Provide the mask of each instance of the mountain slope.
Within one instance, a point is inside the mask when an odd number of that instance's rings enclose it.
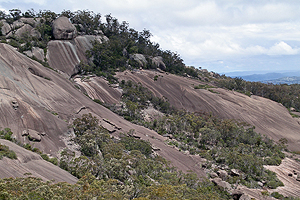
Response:
[[[202,83],[197,80],[187,78],[165,73],[160,73],[152,71],[143,70],[134,73],[126,72],[122,72],[117,74],[119,81],[124,80],[131,80],[138,83],[139,82],[153,92],[157,97],[165,97],[170,103],[172,105],[179,109],[185,109],[191,112],[202,112],[200,111],[210,112],[215,115],[225,119],[235,119],[247,122],[256,127],[256,131],[260,133],[268,136],[276,141],[282,138],[286,138],[288,141],[288,148],[295,151],[299,151],[300,136],[299,125],[296,119],[292,118],[287,109],[279,103],[260,97],[252,95],[251,98],[245,95],[237,92],[225,90],[220,88],[211,88],[213,92],[203,89],[194,89],[194,87],[200,84],[204,85],[207,83]],[[153,80],[155,76],[158,76],[157,82]]]
[[[4,44],[0,44],[0,86],[1,108],[0,127],[10,127],[15,135],[16,139],[24,143],[31,143],[32,147],[36,147],[45,152],[56,155],[57,151],[66,146],[60,136],[68,136],[68,125],[75,118],[85,113],[91,113],[99,118],[101,125],[111,131],[117,133],[122,132],[127,133],[130,129],[135,129],[135,134],[145,140],[149,140],[156,148],[158,154],[164,157],[180,170],[184,171],[193,170],[200,176],[204,176],[204,172],[199,166],[202,160],[199,156],[193,156],[187,155],[169,146],[164,143],[165,138],[150,130],[143,127],[132,124],[104,107],[94,102],[83,94],[73,86],[71,82],[58,73],[53,71],[30,59],[17,51],[11,46]],[[34,142],[29,140],[27,135],[22,131],[29,130],[29,134],[37,140],[40,139],[40,142]]]

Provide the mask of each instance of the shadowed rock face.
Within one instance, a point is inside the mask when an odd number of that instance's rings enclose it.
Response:
[[[210,112],[215,115],[225,119],[236,119],[247,122],[256,127],[255,131],[268,136],[276,141],[284,137],[288,140],[288,148],[292,150],[299,151],[300,149],[300,126],[294,118],[293,119],[286,108],[280,104],[264,98],[253,95],[250,97],[237,92],[225,90],[220,88],[215,88],[211,89],[216,93],[203,89],[194,89],[194,86],[205,83],[195,80],[170,74],[156,72],[144,70],[140,70],[140,71],[133,73],[127,71],[117,74],[118,80],[131,80],[138,83],[139,81],[145,87],[149,89],[157,96],[167,98],[171,105],[172,105],[179,109],[185,109],[191,112],[199,112],[203,111]],[[154,76],[160,75],[156,81],[154,81]]]
[[[94,102],[79,91],[70,81],[60,74],[43,66],[37,62],[30,59],[24,55],[19,53],[9,45],[4,44],[0,44],[0,126],[11,128],[16,139],[24,143],[28,143],[51,155],[55,155],[58,150],[65,147],[65,143],[62,141],[61,136],[68,135],[68,126],[74,118],[79,117],[83,114],[87,113],[91,113],[100,119],[100,124],[105,127],[109,127],[110,131],[115,134],[122,133],[126,133],[133,128],[135,131],[135,135],[150,142],[158,149],[157,153],[164,157],[180,170],[185,172],[189,170],[195,171],[200,177],[205,175],[200,166],[202,159],[198,156],[187,155],[163,143],[166,139],[155,132],[140,126],[134,125],[102,106]],[[39,142],[29,141],[26,130],[34,130],[41,140]]]

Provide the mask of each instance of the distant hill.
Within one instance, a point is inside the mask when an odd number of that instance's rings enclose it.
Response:
[[[298,76],[294,76],[290,77],[284,77],[276,79],[271,80],[261,81],[262,83],[266,83],[281,84],[289,84],[287,85],[294,84],[300,84],[300,77]]]
[[[293,80],[294,82],[294,78],[291,79],[291,77],[300,77],[300,71],[294,71],[292,72],[277,72],[263,73],[263,74],[255,72],[251,73],[252,72],[240,72],[230,73],[226,73],[226,75],[232,77],[232,78],[236,77],[240,77],[245,80],[247,81],[258,82],[268,83],[271,82],[275,84],[278,84],[280,81],[288,81],[283,83],[291,84],[295,82],[289,83],[289,82]],[[281,79],[282,79],[283,77],[283,80],[278,80]],[[286,78],[290,77],[289,78],[289,79]]]

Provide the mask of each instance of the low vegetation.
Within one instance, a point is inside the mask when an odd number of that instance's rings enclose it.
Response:
[[[147,142],[123,135],[120,139],[111,138],[107,131],[98,125],[98,119],[90,114],[85,114],[80,118],[76,119],[73,124],[76,136],[74,140],[80,147],[81,156],[75,158],[75,153],[67,149],[63,150],[61,153],[60,167],[68,171],[75,176],[82,179],[77,183],[85,186],[89,191],[86,195],[96,196],[104,198],[113,197],[104,195],[115,195],[115,198],[120,199],[124,198],[131,199],[135,198],[140,199],[168,199],[172,198],[195,199],[228,199],[229,197],[227,193],[219,189],[211,183],[206,180],[201,182],[194,173],[184,174],[171,167],[167,161],[161,157],[153,154],[151,145]],[[88,183],[84,183],[88,178]],[[71,187],[78,187],[76,185]]]
[[[266,186],[273,188],[284,185],[276,178],[276,174],[263,168],[263,165],[279,165],[285,156],[281,151],[286,146],[282,145],[276,145],[271,139],[262,136],[254,131],[254,127],[246,128],[240,124],[232,120],[222,120],[208,114],[202,113],[190,113],[183,111],[179,111],[146,124],[145,125],[162,135],[167,135],[172,137],[173,139],[169,141],[169,145],[173,145],[179,148],[179,150],[186,151],[192,154],[197,154],[220,166],[227,166],[231,169],[238,169],[244,174],[239,177],[240,183],[250,187],[258,187],[257,182],[260,181],[266,182]],[[233,179],[228,181],[233,183]]]

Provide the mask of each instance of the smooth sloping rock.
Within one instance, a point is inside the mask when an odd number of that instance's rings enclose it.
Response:
[[[77,183],[78,179],[70,174],[66,171],[53,164],[42,159],[41,156],[33,152],[27,150],[11,142],[6,140],[0,139],[0,143],[9,147],[9,149],[15,152],[17,156],[17,160],[13,160],[5,157],[0,161],[0,178],[21,177],[26,177],[25,173],[29,173],[33,176],[41,178],[45,181],[55,180],[55,182],[67,182],[72,184]]]
[[[93,99],[97,99],[104,103],[114,104],[118,103],[122,95],[122,91],[121,90],[117,88],[110,87],[107,83],[109,82],[100,77],[89,77],[88,81],[84,81],[86,80],[81,78],[83,77],[75,77],[74,80],[77,84],[81,86],[81,87],[88,96]]]
[[[63,41],[53,40],[48,43],[47,59],[51,68],[56,69],[63,72],[69,76],[70,76],[77,73],[78,72],[78,68],[76,67],[80,62],[81,61],[77,53],[76,46],[74,45],[69,41]]]
[[[55,39],[62,40],[69,40],[75,38],[77,33],[76,30],[75,26],[73,25],[67,17],[62,16],[54,20],[52,27],[53,31],[53,35]]]

